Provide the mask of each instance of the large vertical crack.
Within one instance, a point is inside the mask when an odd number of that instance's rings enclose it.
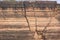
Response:
[[[29,29],[30,31],[30,26],[26,13],[26,6],[23,0],[23,5],[24,13],[24,17],[25,17],[28,24]]]

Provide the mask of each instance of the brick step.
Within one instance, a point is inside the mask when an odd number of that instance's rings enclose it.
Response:
[[[10,29],[10,30],[14,29],[18,30],[19,29],[27,29],[25,28],[29,29],[28,25],[0,25],[0,29],[2,30],[3,29]],[[60,31],[59,31],[60,27],[47,27],[47,30],[46,28],[45,33],[49,33],[54,32],[60,32]],[[38,32],[42,31],[44,28],[45,27],[37,27]],[[32,26],[29,27],[34,30],[35,30],[36,27]]]
[[[46,33],[44,34],[46,38],[51,39],[60,39],[60,33]]]
[[[9,40],[7,39],[12,40],[34,40],[33,36],[33,32],[32,32],[25,30],[21,30],[23,31],[0,31],[0,39],[3,40]]]
[[[60,40],[60,39],[51,39],[47,38],[49,39],[46,38],[45,40]],[[43,40],[43,39],[42,38],[42,40]]]
[[[0,29],[5,28],[28,28],[28,26],[24,25],[0,25]]]
[[[33,39],[33,35],[34,33],[27,30],[17,31],[10,31],[6,30],[8,31],[0,31],[0,36],[2,40],[5,39],[5,40],[10,39],[8,40],[12,39],[11,40],[13,39],[14,40],[13,38],[15,38],[15,40],[16,40],[16,39],[20,40],[19,39],[23,40],[26,39],[27,40],[27,39],[31,40],[35,40]],[[58,33],[46,33],[45,36],[47,40],[51,40],[58,39],[59,40],[60,38],[60,34]],[[32,37],[32,38],[31,39],[31,37]]]

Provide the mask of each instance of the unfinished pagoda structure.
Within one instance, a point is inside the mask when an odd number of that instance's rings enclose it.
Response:
[[[59,35],[60,30],[59,32],[60,26],[59,28],[60,25],[58,20],[56,16],[58,16],[58,15],[60,12],[59,7],[60,9],[60,4],[56,4],[58,3],[55,1],[33,1],[35,2],[24,1],[14,2],[16,1],[12,2],[4,1],[0,1],[0,39],[3,40],[35,40],[34,37],[34,33],[37,32],[39,36],[39,40],[40,39],[43,40],[41,39],[46,40],[59,40],[60,38],[60,33]],[[44,33],[44,37],[42,39],[41,36],[40,38],[41,34],[40,35],[41,31],[44,31],[43,35]],[[58,34],[59,36],[57,39]]]

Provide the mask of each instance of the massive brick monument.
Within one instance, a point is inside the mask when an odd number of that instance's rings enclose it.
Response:
[[[59,16],[60,18],[59,12],[60,14],[60,4],[56,4],[58,3],[55,1],[37,1],[33,2],[25,1],[14,2],[0,1],[0,40],[59,40],[60,39],[60,30],[59,32],[60,27],[58,26],[60,26],[59,21],[60,23],[60,19]],[[59,37],[57,37],[58,35]]]

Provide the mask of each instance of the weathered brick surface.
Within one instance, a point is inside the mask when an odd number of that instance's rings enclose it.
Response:
[[[55,19],[55,15],[59,13],[59,11],[57,9],[50,9],[47,7],[43,11],[41,8],[35,8],[33,9],[33,7],[26,8],[26,10],[24,10],[24,8],[23,9],[22,8],[17,8],[17,10],[14,9],[14,8],[8,8],[4,10],[4,9],[0,8],[0,40],[38,40],[39,39],[39,40],[41,39],[41,40],[44,40],[42,39],[41,31],[45,28],[46,25],[48,25],[48,24],[50,20],[52,21],[50,22],[49,26],[46,28],[46,31],[44,32],[44,34],[46,38],[46,40],[59,40],[60,39],[60,30],[59,29],[60,29],[59,25],[60,26],[60,24],[58,24],[60,22]],[[38,31],[38,35],[34,34],[34,32],[36,31],[36,25],[37,25],[37,31]],[[26,15],[29,23],[29,26],[28,25],[26,18],[25,18],[25,11],[26,11]],[[34,39],[34,35],[35,35],[35,37],[36,39]],[[29,30],[29,27],[30,27],[30,30]],[[53,17],[51,18],[51,17]],[[38,19],[36,20],[36,19]],[[36,23],[36,22],[38,22]],[[59,37],[57,38],[57,37]],[[37,39],[37,38],[39,38]]]

